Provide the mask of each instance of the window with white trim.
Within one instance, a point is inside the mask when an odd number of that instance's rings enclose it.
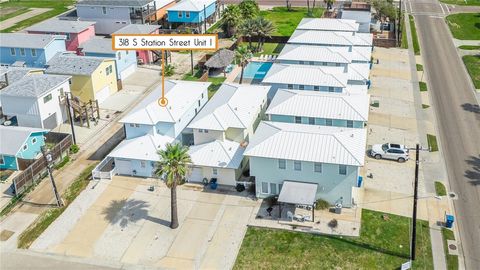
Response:
[[[310,118],[309,116],[308,121],[310,125],[315,125],[315,118],[311,117]]]
[[[261,193],[266,194],[270,193],[269,192],[269,184],[266,182],[262,182],[261,185]]]
[[[300,171],[302,170],[302,166],[301,161],[294,161],[294,170],[296,171]]]
[[[281,169],[286,169],[286,160],[284,159],[278,159],[278,168]]]
[[[218,169],[216,168],[212,168],[212,174],[216,176],[217,174],[218,176]]]
[[[141,168],[145,168],[146,166],[146,162],[144,161],[139,162],[141,163]]]
[[[52,101],[52,94],[51,93],[47,95],[43,98],[44,103],[46,103],[50,101],[51,99]]]
[[[277,194],[277,184],[275,183],[270,183],[270,194]]]
[[[26,145],[23,145],[23,149],[22,147],[23,151],[26,151],[28,149],[28,145],[24,144]]]
[[[346,125],[347,123],[347,127],[352,128],[353,128],[353,121],[351,120],[347,120]]]
[[[314,164],[314,172],[321,173],[322,173],[322,163],[316,162]]]
[[[304,90],[305,88],[305,86],[303,85],[299,85],[299,90]]]
[[[107,8],[106,7],[102,7],[102,12],[105,16],[107,13]]]
[[[301,117],[295,116],[295,123],[299,123],[300,125],[301,121]]]
[[[70,33],[65,33],[66,37],[66,40],[69,41],[70,41],[71,38]]]
[[[134,127],[134,124],[132,123],[129,124],[130,127]]]
[[[346,175],[347,173],[347,166],[345,165],[339,165],[339,174],[342,175]]]
[[[32,144],[35,144],[37,142],[37,138],[32,138]]]
[[[178,18],[182,18],[183,16],[183,12],[182,11],[178,11]]]
[[[334,87],[328,87],[328,92],[334,92],[335,91]]]
[[[320,89],[320,87],[318,86],[314,86],[314,91],[319,91]]]
[[[135,124],[135,127],[138,128],[141,126],[139,124]]]
[[[288,84],[287,87],[289,89],[293,89],[293,84]]]
[[[326,121],[326,126],[333,126],[333,122],[332,119],[325,119]]]
[[[190,18],[190,12],[188,11],[185,12],[185,17],[188,18]]]

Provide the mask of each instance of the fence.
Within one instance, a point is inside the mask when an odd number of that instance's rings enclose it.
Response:
[[[13,182],[15,190],[15,194],[20,194],[38,182],[47,175],[47,164],[44,158],[41,158],[36,160],[32,163],[21,173],[13,179]],[[52,163],[55,164],[61,161],[68,153],[70,147],[73,143],[72,136],[68,134],[52,132],[48,132],[46,136],[46,144],[55,143],[54,147],[49,150],[52,156]]]

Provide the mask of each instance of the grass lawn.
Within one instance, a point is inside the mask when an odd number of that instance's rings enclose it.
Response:
[[[423,71],[423,66],[420,64],[416,64],[416,67],[417,71]]]
[[[29,8],[51,8],[52,10],[38,15],[22,21],[18,23],[13,26],[3,30],[0,32],[14,32],[22,29],[62,13],[68,10],[67,6],[73,5],[75,1],[71,0],[18,0],[14,1],[5,2],[0,4],[0,8],[7,8],[12,7],[24,9]]]
[[[420,47],[417,34],[416,29],[414,18],[412,15],[409,15],[409,20],[411,33],[412,37],[413,47],[415,55],[420,55]]]
[[[474,84],[475,88],[480,89],[480,55],[467,55],[462,58],[465,65],[472,80]]]
[[[459,47],[460,49],[465,50],[480,50],[480,46],[470,45],[463,45]]]
[[[21,7],[15,8],[16,7],[12,7],[10,8],[15,11],[10,12],[1,12],[0,15],[0,21],[3,21],[14,17],[27,12],[29,9],[25,7]],[[5,10],[8,10],[8,8],[5,8]]]
[[[438,181],[436,181],[434,182],[436,194],[438,196],[443,196],[447,195],[447,192],[445,187],[444,184]]]
[[[406,24],[404,19],[404,15],[402,12],[402,18],[401,23],[402,21],[401,30],[401,48],[406,49],[408,49],[408,41],[406,29]]]
[[[223,82],[224,82],[226,78],[222,77],[210,77],[209,76],[208,81],[212,83],[208,88],[208,98],[210,99],[216,92],[220,87]],[[198,69],[194,69],[194,74],[192,77],[191,73],[188,73],[183,76],[182,80],[193,81],[198,81],[202,75],[202,71]]]
[[[473,6],[478,5],[476,6],[480,5],[480,0],[441,0],[439,1],[447,4],[462,5],[468,5]]]
[[[458,256],[453,255],[449,255],[448,252],[447,240],[455,240],[454,232],[451,230],[446,228],[442,228],[443,243],[445,255],[446,256],[447,268],[449,270],[454,270],[458,269],[459,264],[458,261]]]
[[[286,269],[290,268],[301,269],[398,269],[402,263],[407,262],[409,257],[410,219],[389,214],[387,221],[382,218],[382,213],[363,209],[362,214],[362,224],[360,237],[343,237],[323,235],[318,235],[280,230],[256,228],[252,227],[248,229],[237,258],[234,269]],[[417,256],[413,265],[415,269],[433,269],[430,238],[428,225],[427,221],[417,221]]]
[[[430,106],[426,104],[422,104],[422,108],[425,109],[429,108]]]
[[[285,43],[264,43],[263,50],[262,52],[254,53],[254,56],[258,57],[259,56],[263,54],[266,55],[278,55],[284,47],[285,45]],[[241,45],[244,46],[248,46],[248,42],[242,42]],[[256,42],[252,42],[252,46],[254,47],[258,46]]]
[[[420,91],[422,91],[420,92],[426,91],[428,90],[427,85],[425,82],[419,82]]]
[[[427,134],[427,139],[429,148],[431,152],[439,151],[438,150],[438,146],[436,136],[431,134]]]
[[[291,36],[297,26],[303,17],[307,17],[307,8],[299,7],[292,7],[291,11],[288,11],[286,7],[275,7],[271,10],[264,10],[260,11],[260,15],[271,21],[275,25],[276,29],[272,36]],[[315,8],[312,15],[318,18],[323,14],[324,8]]]
[[[55,221],[74,200],[87,186],[90,182],[91,171],[94,169],[97,164],[95,163],[85,168],[82,172],[68,188],[62,196],[65,206],[58,208],[52,208],[40,214],[38,218],[19,236],[17,246],[18,244],[18,248],[22,248],[24,249],[29,248],[32,243],[47,229],[49,225]]]
[[[451,31],[454,38],[464,40],[480,40],[480,13],[460,13],[458,14],[453,14],[446,17],[448,25]]]

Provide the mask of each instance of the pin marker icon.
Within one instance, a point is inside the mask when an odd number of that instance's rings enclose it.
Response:
[[[163,107],[166,107],[168,103],[168,100],[165,96],[165,86],[164,82],[165,76],[165,58],[164,51],[162,48],[161,52],[162,64],[162,97],[158,100],[158,104]]]

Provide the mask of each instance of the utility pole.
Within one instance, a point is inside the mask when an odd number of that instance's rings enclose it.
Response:
[[[399,45],[401,44],[400,35],[401,28],[402,14],[402,0],[399,1],[398,16],[398,20],[397,37],[397,45]],[[403,36],[405,33],[402,32],[401,35]]]
[[[70,100],[67,92],[65,95],[66,96],[67,108],[68,115],[71,128],[72,133],[73,143],[76,144],[76,137],[74,127],[74,121],[73,116],[71,111],[71,107]]]
[[[416,160],[415,171],[414,192],[413,213],[412,220],[413,224],[412,225],[411,246],[411,253],[410,258],[413,262],[415,259],[416,237],[416,231],[417,209],[418,189],[418,185],[419,163],[419,144],[416,144]]]
[[[194,75],[194,71],[193,58],[193,50],[190,51],[191,61],[191,73],[192,77]]]
[[[56,197],[57,205],[59,207],[63,206],[63,203],[61,198],[58,192],[53,176],[51,169],[52,165],[51,163],[53,159],[51,153],[46,151],[46,150],[45,146],[42,146],[41,149],[42,154],[47,166],[47,169],[49,177],[51,181],[55,197]]]

